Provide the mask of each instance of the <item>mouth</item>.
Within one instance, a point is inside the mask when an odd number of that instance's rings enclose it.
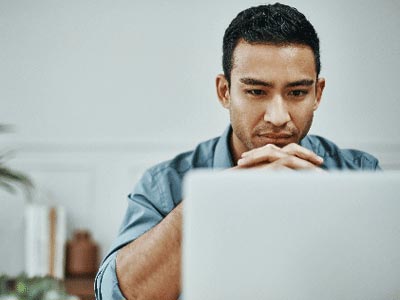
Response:
[[[259,139],[261,143],[265,145],[268,144],[273,144],[280,147],[284,146],[290,143],[294,136],[293,134],[283,133],[276,133],[278,134],[272,133],[267,133],[265,134],[257,134],[257,139]]]
[[[294,134],[284,133],[280,133],[276,134],[272,133],[267,133],[265,134],[258,134],[259,137],[264,137],[270,139],[287,139],[292,137],[293,135]]]

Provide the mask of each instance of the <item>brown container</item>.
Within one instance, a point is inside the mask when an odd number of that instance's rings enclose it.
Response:
[[[76,230],[72,240],[68,241],[67,245],[66,254],[66,271],[67,275],[76,276],[91,276],[96,274],[98,267],[98,247],[95,242],[91,238],[90,233],[86,230]]]

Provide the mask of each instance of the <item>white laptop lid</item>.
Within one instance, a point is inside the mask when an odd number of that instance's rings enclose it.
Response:
[[[233,172],[204,170],[191,173],[185,178],[184,193],[183,289],[183,300],[295,299],[302,300],[333,299],[337,300],[376,299],[399,300],[400,294],[400,173],[332,173],[322,174],[293,172],[287,173],[244,171]]]

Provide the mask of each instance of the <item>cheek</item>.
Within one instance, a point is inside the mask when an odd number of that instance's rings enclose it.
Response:
[[[262,119],[265,113],[265,106],[264,104],[251,99],[247,99],[246,96],[238,91],[234,91],[231,95],[231,109],[235,111],[239,115],[241,116],[241,119],[246,119],[249,123],[251,120]]]
[[[258,123],[264,119],[265,109],[264,105],[256,103],[248,103],[251,101],[245,100],[241,100],[232,102],[231,110],[235,115],[238,120],[245,126],[250,128],[255,127]]]
[[[304,105],[293,105],[290,110],[291,112],[291,117],[292,121],[296,126],[299,130],[300,129],[308,124],[312,118],[313,117],[314,109],[313,102],[312,104],[311,102]]]

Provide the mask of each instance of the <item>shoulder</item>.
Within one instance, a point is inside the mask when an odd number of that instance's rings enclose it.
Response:
[[[158,204],[162,207],[161,211],[165,214],[169,213],[182,199],[182,189],[183,179],[187,172],[196,168],[212,168],[213,165],[214,151],[219,138],[215,138],[201,143],[196,146],[194,150],[181,153],[176,156],[172,159],[157,164],[146,170],[141,179],[136,186],[133,194],[145,195],[153,204]]]
[[[152,176],[157,177],[163,176],[171,171],[172,171],[183,176],[187,172],[192,169],[197,168],[208,168],[212,167],[213,160],[215,147],[218,141],[219,137],[218,137],[203,142],[197,145],[194,150],[189,151],[181,153],[177,155],[173,158],[169,160],[159,163],[148,169],[148,171]]]
[[[320,156],[324,158],[324,162],[323,167],[327,169],[337,169],[366,170],[373,170],[380,169],[378,159],[372,155],[366,152],[360,150],[352,149],[342,149],[333,142],[323,137],[316,135],[308,135],[301,141],[302,145],[308,148],[316,153]]]

